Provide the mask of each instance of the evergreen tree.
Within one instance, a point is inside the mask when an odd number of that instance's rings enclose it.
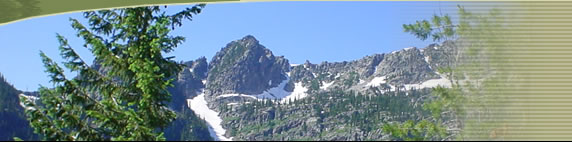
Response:
[[[442,118],[443,110],[451,110],[454,112],[459,112],[457,102],[461,101],[461,97],[458,93],[457,85],[453,82],[454,78],[450,75],[453,74],[451,67],[438,68],[439,73],[446,75],[449,80],[453,84],[453,88],[445,88],[438,86],[432,89],[432,94],[438,98],[423,104],[423,109],[424,109],[432,113],[432,119],[424,119],[415,123],[413,120],[408,120],[404,123],[388,123],[383,125],[383,129],[385,133],[389,133],[395,140],[412,140],[416,141],[437,140],[443,140],[448,137],[445,128],[442,124],[443,122]],[[430,22],[427,20],[418,21],[414,24],[404,24],[403,27],[404,31],[412,34],[421,40],[425,40],[429,37],[433,37],[433,41],[447,40],[456,37],[457,33],[456,29],[460,26],[458,25],[453,25],[449,16],[448,15],[440,16],[434,15]],[[464,8],[459,6],[459,13],[464,14]]]
[[[85,12],[83,16],[89,20],[88,28],[75,19],[70,19],[72,26],[77,32],[77,36],[82,38],[85,42],[84,46],[92,52],[103,68],[108,70],[104,73],[95,70],[85,63],[71,47],[63,36],[57,35],[60,46],[61,54],[67,61],[63,63],[70,71],[77,72],[80,76],[73,78],[66,77],[62,68],[50,58],[41,51],[40,55],[53,84],[54,88],[40,87],[41,105],[21,99],[26,106],[33,108],[26,111],[32,127],[46,140],[165,140],[162,132],[176,117],[175,113],[167,108],[171,95],[167,90],[176,75],[181,69],[181,65],[172,60],[173,57],[163,57],[163,53],[172,52],[186,38],[179,36],[172,36],[168,33],[181,24],[186,19],[191,20],[193,14],[198,14],[205,5],[200,4],[171,15],[167,14],[158,6],[130,8]]]

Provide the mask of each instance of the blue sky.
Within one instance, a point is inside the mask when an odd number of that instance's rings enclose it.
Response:
[[[276,56],[284,56],[293,64],[300,64],[307,60],[313,63],[343,61],[353,60],[377,53],[385,53],[413,46],[421,49],[433,41],[420,41],[413,36],[403,32],[402,24],[415,22],[417,20],[430,18],[434,13],[438,13],[441,6],[441,12],[451,14],[455,11],[453,3],[437,2],[249,2],[247,3],[230,3],[208,4],[201,14],[195,16],[193,21],[186,21],[182,27],[175,30],[172,34],[185,36],[188,40],[168,55],[176,56],[176,60],[183,61],[193,60],[204,55],[209,60],[218,51],[230,41],[239,39],[247,35],[253,35],[259,40],[261,44],[270,49]],[[80,56],[91,63],[93,59],[89,51],[81,46],[83,41],[75,36],[75,32],[70,26],[69,17],[83,20],[81,13],[72,13],[59,15],[36,18],[0,26],[0,73],[18,89],[32,91],[38,89],[39,85],[50,86],[49,79],[39,56],[39,50],[43,51],[50,57],[59,62],[63,61],[59,55],[58,44],[55,35],[59,33],[67,38],[72,46],[79,52]],[[168,6],[167,12],[175,12],[190,5]],[[74,76],[72,72],[67,76]]]

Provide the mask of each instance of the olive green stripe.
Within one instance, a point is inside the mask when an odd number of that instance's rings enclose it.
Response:
[[[534,128],[566,128],[572,128],[572,125],[570,124],[536,124],[532,123],[534,124],[523,124],[519,125],[513,124],[509,126],[514,127],[524,127],[529,128],[527,127]],[[480,126],[501,126],[503,125],[495,124],[480,124]],[[471,130],[466,130],[469,131]]]
[[[516,49],[493,49],[489,51],[494,51],[499,52],[501,51],[519,53],[530,53],[528,52],[537,53],[542,53],[547,52],[554,53],[567,52],[571,52],[568,54],[572,54],[572,45],[568,45],[567,48],[556,48],[542,47],[530,48],[522,47],[510,46],[513,48],[518,48]]]
[[[507,39],[515,39],[520,40],[533,41],[544,40],[542,41],[548,40],[552,40],[550,41],[556,40],[561,41],[568,40],[572,39],[572,37],[566,36],[561,36],[543,35],[537,35],[535,36],[526,36],[508,37],[504,38]],[[522,35],[522,33],[517,33],[514,35]],[[572,43],[572,41],[567,41],[571,43]],[[475,38],[477,37],[472,37]],[[571,24],[570,26],[572,26]]]
[[[572,69],[571,64],[548,64],[544,65],[540,64],[533,64],[531,63],[530,65],[522,64],[511,64],[510,66],[516,69],[530,68],[533,69],[538,68],[542,68],[546,70],[559,69],[568,68],[566,69]],[[508,65],[487,65],[490,67],[505,67]],[[475,67],[482,67],[482,65],[475,65]]]
[[[558,117],[556,116],[570,118],[572,119],[572,115],[568,114],[557,113],[551,112],[543,113],[545,112],[528,112],[527,110],[526,115],[531,116],[540,116],[549,115],[551,117]],[[486,113],[489,114],[496,115],[494,114],[501,115],[506,115],[513,116],[510,114],[505,113],[507,112],[496,112],[498,113],[491,112]],[[519,114],[514,114],[514,116],[518,117],[522,116]]]
[[[6,24],[19,21],[36,17],[43,17],[47,16],[74,12],[94,10],[127,7],[159,5],[189,4],[211,2],[224,2],[219,0],[0,0],[0,10],[5,9],[10,9],[8,10],[4,10],[2,14],[0,14],[0,25]],[[225,2],[240,1],[238,0],[225,0]],[[25,4],[25,7],[20,6]]]
[[[566,44],[567,45],[572,44],[572,41],[562,40],[549,41],[545,40],[538,41],[524,40],[519,40],[517,41],[511,41],[510,46],[519,46],[523,44],[528,44],[537,45],[539,44],[543,46],[549,46],[553,44],[558,45]],[[490,47],[501,46],[507,46],[506,39],[503,40],[499,39],[491,39],[486,42],[491,42]],[[473,40],[476,41],[480,41],[482,42],[484,40]],[[472,40],[464,40],[467,41],[474,41]],[[515,38],[512,40],[517,39],[519,38]],[[497,42],[496,44],[493,42]],[[467,37],[470,38],[472,37]]]
[[[531,60],[533,61],[526,61],[521,60],[517,61],[512,61],[509,63],[514,64],[519,63],[517,64],[527,63],[531,64],[542,63],[552,64],[559,63],[570,63],[572,60],[567,61],[565,60],[555,60],[541,61],[537,61]]]
[[[555,92],[551,93],[537,94],[533,92],[517,92],[519,93],[513,92],[502,92],[503,96],[509,96],[514,95],[518,96],[535,95],[556,95],[554,96],[563,95],[572,95],[572,92],[556,93]]]
[[[506,88],[506,86],[502,86],[496,87],[490,86],[486,88],[490,89],[499,88],[503,90],[504,91],[571,91],[572,93],[572,88],[564,89],[557,89],[559,88],[549,89],[533,88],[528,88],[514,89]],[[485,92],[486,94],[486,91]]]
[[[513,111],[534,111],[532,112],[537,111],[559,111],[563,110],[562,111],[566,110],[568,111],[572,111],[572,108],[549,108],[551,109],[543,108],[495,108],[497,109],[493,108],[488,109],[493,111],[497,110],[501,111],[499,110]],[[572,120],[566,120],[571,122],[572,122]]]
[[[572,108],[572,105],[568,104],[557,105],[551,104],[533,104],[519,105],[515,106],[507,104],[498,105],[494,104],[487,104],[488,107],[518,107],[516,106],[523,107],[561,107]],[[468,104],[468,105],[465,106],[479,106],[482,104],[475,105]]]
[[[530,131],[572,131],[572,129],[556,129],[540,128],[535,128],[533,129],[510,129],[511,132],[521,132],[525,131],[523,132]]]
[[[511,85],[519,85],[532,84],[530,83],[535,84],[543,86],[564,85],[562,84],[568,85],[572,85],[572,81],[545,81],[539,82],[533,81],[535,82],[525,81],[513,81],[509,82],[501,81],[480,81],[478,82],[491,83],[511,83]],[[524,86],[519,86],[522,87]]]
[[[542,101],[536,98],[532,98],[528,99],[521,98],[517,99],[513,98],[506,98],[511,100],[509,101],[512,103],[529,103],[533,104],[540,103],[572,103],[572,100],[555,100],[551,99],[544,101]],[[497,101],[498,100],[492,99],[483,99],[483,101]],[[570,99],[569,97],[568,99]],[[493,103],[495,102],[491,102]]]
[[[524,71],[528,72],[535,71],[545,71],[546,73],[558,71],[572,71],[572,70],[568,69],[525,69],[527,70],[519,69],[504,69],[504,71]],[[482,69],[482,68],[475,67],[475,69]],[[469,67],[468,69],[470,69]],[[479,70],[475,70],[477,71]]]
[[[513,48],[526,48],[524,47],[529,48],[552,48],[561,47],[559,48],[566,47],[572,47],[572,44],[543,44],[537,45],[539,44],[533,44],[519,45],[515,43],[511,43],[510,47]],[[515,49],[503,49],[506,50],[517,50]],[[546,50],[550,50],[552,49],[548,49]]]
[[[502,92],[502,95],[505,96],[511,96],[509,95],[520,96],[537,95],[566,95],[568,96],[572,94],[572,92],[559,92],[561,93],[553,92],[537,92],[527,91],[523,91],[521,92]],[[483,94],[488,95],[499,94],[498,92],[494,93],[489,93],[483,92]],[[541,94],[538,94],[539,93]]]
[[[568,101],[572,101],[572,94],[571,92],[570,96],[563,97],[561,96],[546,96],[542,94],[540,94],[537,96],[525,96],[527,97],[521,96],[504,96],[508,98],[506,99],[517,100],[527,100],[531,99],[536,100],[549,100],[556,99],[564,101],[564,100],[569,99]],[[494,99],[489,99],[495,101],[496,99],[496,98]],[[489,100],[487,99],[482,99],[485,100]]]

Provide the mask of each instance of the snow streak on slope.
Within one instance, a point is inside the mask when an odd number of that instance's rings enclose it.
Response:
[[[216,141],[232,141],[232,137],[228,138],[224,136],[226,130],[222,127],[221,122],[222,124],[222,119],[218,116],[218,112],[215,111],[210,109],[207,105],[207,103],[205,99],[205,95],[206,94],[202,93],[201,94],[197,96],[192,99],[188,99],[188,105],[200,118],[204,118],[207,123],[208,123],[209,127],[209,131],[211,135],[211,137],[215,138]]]
[[[370,86],[375,87],[380,86],[378,85],[382,84],[386,83],[385,79],[387,78],[384,76],[380,76],[382,77],[376,77],[369,82],[366,86]]]
[[[34,96],[30,96],[23,94],[19,94],[19,96],[22,96],[26,99],[33,102],[37,101],[39,98]],[[33,110],[36,108],[31,107],[27,107],[21,102],[19,102],[20,105],[27,110]]]
[[[428,80],[419,84],[405,84],[404,86],[406,90],[416,89],[431,88],[436,87],[439,85],[440,85],[444,87],[451,87],[451,84],[449,80],[443,77],[442,78],[436,79],[434,79]]]
[[[332,81],[328,83],[322,82],[323,86],[320,87],[320,89],[325,90],[329,87],[335,82],[333,81]]]
[[[290,99],[296,98],[299,99],[303,98],[307,96],[307,94],[305,93],[308,89],[301,84],[303,83],[295,83],[295,87],[293,91],[289,92],[285,90],[284,89],[290,80],[289,76],[287,79],[283,81],[277,86],[269,89],[260,94],[256,94],[252,95],[248,94],[225,94],[217,96],[216,98],[233,97],[237,96],[240,97],[245,97],[252,98],[258,100],[269,99],[273,100],[275,99],[282,100],[282,102],[287,102],[289,98]]]
[[[282,99],[292,94],[292,92],[287,92],[289,91],[284,90],[285,86],[287,85],[290,80],[290,79],[288,76],[287,79],[283,81],[276,87],[271,88],[267,90],[262,93],[257,95],[252,95],[255,96],[256,98],[263,99]]]
[[[451,87],[451,85],[450,81],[443,76],[440,77],[442,78],[436,79],[431,79],[421,83],[417,84],[405,84],[404,87],[405,90],[418,89],[431,88],[436,87],[439,85],[443,86],[444,87]],[[371,87],[376,87],[382,84],[386,83],[386,77],[384,76],[380,77],[376,77],[369,82],[366,86]],[[388,85],[392,88],[389,90],[393,91],[397,90],[395,89],[397,88],[389,84]]]
[[[246,97],[255,99],[259,99],[256,97],[251,95],[241,94],[222,94],[224,95],[220,95],[215,98],[219,98],[232,97],[238,96],[236,97]]]
[[[432,68],[429,62],[429,56],[425,56],[424,59],[426,63],[427,63],[429,68],[432,69]]]

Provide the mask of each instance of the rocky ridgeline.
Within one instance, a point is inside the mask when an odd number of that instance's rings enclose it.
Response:
[[[196,96],[203,88],[209,102],[221,101],[208,106],[216,107],[222,103],[229,103],[252,98],[244,97],[231,97],[217,98],[217,96],[228,94],[242,94],[255,95],[277,86],[289,77],[290,80],[283,90],[291,92],[294,87],[294,83],[301,83],[305,87],[310,88],[310,92],[320,91],[319,87],[329,83],[328,89],[334,88],[361,91],[370,87],[372,79],[384,77],[385,86],[401,87],[406,84],[418,84],[431,79],[442,78],[437,73],[438,67],[451,66],[457,52],[453,42],[447,41],[442,45],[432,44],[425,48],[420,49],[412,47],[390,53],[374,54],[354,61],[332,62],[323,62],[319,64],[314,64],[307,61],[303,64],[292,66],[284,56],[274,56],[272,52],[259,43],[255,36],[248,35],[241,39],[229,43],[214,55],[211,61],[207,64],[206,58],[202,57],[194,61],[185,62],[186,68],[180,73],[173,90],[188,98]]]
[[[274,56],[272,52],[259,43],[253,36],[249,35],[241,39],[230,42],[215,55],[208,64],[204,56],[194,61],[184,62],[186,66],[179,75],[175,83],[175,87],[170,89],[173,93],[173,101],[190,99],[203,92],[210,108],[219,112],[219,116],[224,120],[222,125],[228,130],[225,135],[240,140],[296,140],[320,136],[320,140],[355,140],[378,139],[387,138],[378,130],[364,130],[351,125],[343,125],[348,128],[339,129],[337,123],[347,123],[334,120],[345,118],[353,113],[361,113],[368,112],[359,108],[321,119],[319,123],[315,121],[317,115],[310,115],[316,104],[305,104],[311,106],[285,107],[279,110],[275,106],[256,109],[256,111],[247,111],[238,108],[249,103],[260,102],[253,99],[252,95],[260,94],[272,88],[285,86],[282,89],[287,92],[292,92],[297,84],[301,83],[303,87],[308,88],[307,94],[309,98],[318,93],[327,93],[332,90],[340,90],[358,92],[364,94],[378,94],[391,87],[403,88],[406,84],[420,84],[429,80],[442,78],[436,71],[441,67],[452,66],[457,52],[453,42],[447,41],[441,45],[432,44],[425,48],[420,49],[412,47],[390,53],[374,54],[357,60],[338,62],[323,62],[319,64],[314,64],[307,61],[303,64],[292,66],[284,56]],[[391,99],[402,99],[405,104],[417,107],[419,101],[413,102],[416,98],[430,93],[426,91],[412,96],[402,92],[405,96]],[[257,130],[252,130],[251,126],[272,121],[271,129]],[[338,97],[339,101],[325,102],[317,102],[323,105],[331,105],[347,99]],[[228,94],[245,94],[246,96],[228,96]],[[279,85],[288,79],[287,85]],[[283,111],[279,114],[285,116],[277,116],[277,111]],[[326,133],[329,129],[336,133]],[[220,111],[227,108],[231,106],[230,110]],[[396,112],[386,117],[395,116]],[[276,116],[284,119],[275,120]],[[278,136],[273,138],[268,136]]]
[[[426,48],[420,49],[412,47],[390,53],[374,54],[354,61],[332,62],[323,62],[319,64],[313,64],[308,61],[301,65],[291,66],[286,58],[282,56],[274,56],[272,52],[259,43],[253,36],[249,35],[241,39],[230,42],[215,55],[208,65],[206,80],[206,91],[208,96],[215,96],[223,94],[259,94],[270,88],[275,87],[287,78],[289,73],[290,83],[285,88],[286,91],[291,91],[294,83],[303,82],[304,86],[310,86],[310,81],[317,79],[322,86],[325,83],[334,81],[332,88],[337,87],[348,89],[372,80],[373,78],[385,76],[388,84],[395,86],[420,83],[427,80],[441,78],[436,72],[439,67],[451,65],[451,55],[446,53],[455,53],[452,47],[452,42],[444,42],[443,46],[432,44]],[[199,70],[191,73],[197,77],[189,79],[197,83],[196,86],[202,87],[198,81],[204,79],[203,73],[205,70],[205,58],[201,58],[196,61],[201,61]],[[184,69],[182,74],[183,78],[179,77],[179,82],[186,82],[189,75],[188,69]],[[194,62],[188,62],[185,64],[189,65]]]

